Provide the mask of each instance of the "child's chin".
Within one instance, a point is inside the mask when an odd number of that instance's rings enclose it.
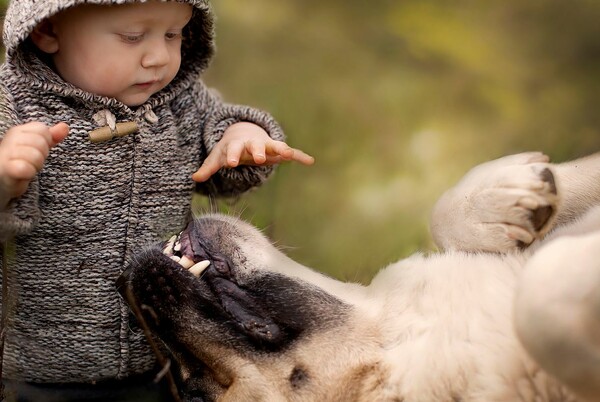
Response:
[[[132,99],[123,99],[115,98],[120,101],[124,104],[129,107],[136,107],[141,105],[145,103],[149,98],[149,96],[145,96],[147,97]]]
[[[140,91],[140,92],[129,94],[125,94],[121,96],[118,95],[113,97],[117,100],[130,107],[136,107],[141,105],[145,103],[156,91]]]

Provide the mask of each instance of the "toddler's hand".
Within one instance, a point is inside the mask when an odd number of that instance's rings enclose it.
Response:
[[[39,122],[33,122],[13,127],[7,131],[4,137],[0,142],[0,211],[4,209],[10,200],[23,194],[26,190],[30,182],[42,168],[51,148],[58,144],[68,135],[69,129],[68,125],[64,123],[59,123],[51,127]]]
[[[296,161],[305,165],[310,165],[314,163],[314,158],[300,150],[289,147],[285,142],[277,141],[270,138],[265,130],[252,123],[242,122],[231,125],[225,132],[222,139],[217,143],[200,168],[193,174],[192,179],[198,182],[202,182],[207,180],[222,167],[232,168],[241,165],[272,165],[287,161]]]

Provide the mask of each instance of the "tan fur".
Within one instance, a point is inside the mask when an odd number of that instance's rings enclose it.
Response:
[[[333,280],[290,259],[271,244],[256,228],[235,218],[216,214],[199,217],[199,237],[218,240],[215,252],[228,260],[238,282],[252,285],[251,278],[293,278],[288,297],[306,301],[307,315],[319,323],[277,352],[249,349],[242,352],[206,332],[202,318],[193,310],[182,311],[184,335],[197,344],[189,352],[209,366],[222,389],[213,393],[217,401],[314,402],[563,402],[600,401],[600,206],[600,155],[561,165],[550,165],[542,154],[519,154],[479,166],[440,200],[435,210],[434,235],[447,250],[430,255],[417,254],[386,267],[366,286]],[[334,297],[346,310],[323,307],[315,297],[322,291]],[[532,224],[530,220],[539,207],[553,209],[543,228]],[[518,248],[530,237],[529,248]],[[549,181],[548,172],[553,172],[555,182]]]

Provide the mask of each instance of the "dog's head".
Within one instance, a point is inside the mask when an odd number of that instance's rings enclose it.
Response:
[[[168,347],[181,367],[187,397],[205,401],[222,400],[287,401],[347,400],[362,389],[378,375],[373,358],[374,353],[361,353],[371,347],[370,341],[363,341],[364,329],[349,317],[354,315],[353,308],[307,278],[319,275],[288,258],[274,247],[256,228],[237,219],[221,215],[207,215],[192,222],[175,238],[137,256],[125,278],[138,304],[148,312],[146,319],[152,330]],[[354,340],[351,332],[362,333]],[[348,338],[354,345],[347,348]]]

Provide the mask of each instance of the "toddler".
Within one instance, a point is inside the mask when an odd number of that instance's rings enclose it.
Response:
[[[262,184],[280,161],[295,161],[308,165],[314,160],[302,151],[288,147],[277,123],[268,114],[252,108],[224,103],[199,80],[213,54],[213,18],[207,0],[148,1],[106,0],[12,0],[4,24],[5,61],[0,70],[0,240],[14,238],[15,247],[9,268],[10,310],[4,358],[4,377],[22,393],[19,400],[136,400],[121,395],[120,389],[141,398],[147,376],[155,366],[155,359],[123,300],[116,293],[115,282],[134,252],[180,228],[188,216],[193,191],[214,196],[234,196]]]

